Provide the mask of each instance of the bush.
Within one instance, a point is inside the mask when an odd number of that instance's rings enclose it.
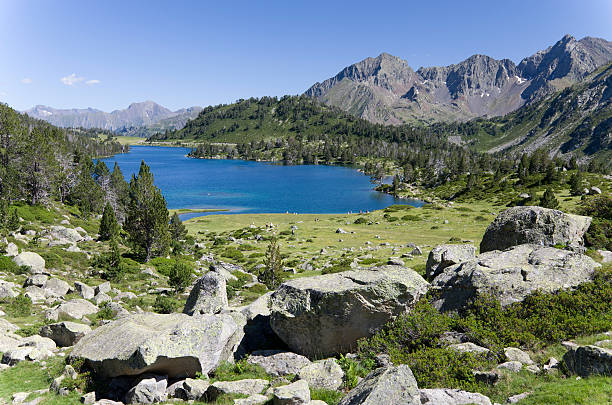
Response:
[[[234,363],[224,362],[219,365],[215,370],[212,377],[211,382],[218,381],[235,381],[245,379],[261,379],[270,380],[270,377],[261,366],[248,363],[246,357]]]
[[[592,223],[585,236],[585,241],[588,247],[610,250],[612,250],[612,198],[608,195],[602,194],[593,197],[587,198],[583,201],[581,209],[579,211],[580,214],[593,217]]]
[[[113,319],[115,315],[114,312],[109,304],[110,303],[105,303],[99,310],[96,314],[95,317],[96,320],[109,320]]]
[[[354,222],[354,224],[367,224],[368,222],[368,220],[367,219],[363,217],[361,217],[357,218]]]
[[[227,258],[232,259],[238,261],[242,261],[245,259],[244,255],[241,251],[234,247],[227,247],[221,254],[221,256]]]
[[[0,256],[0,271],[12,273],[16,275],[25,274],[29,273],[29,268],[26,266],[19,266],[13,262],[12,258],[5,256]]]
[[[11,298],[5,308],[6,313],[12,317],[25,317],[31,315],[32,309],[32,302],[30,298],[20,293],[17,297]]]
[[[176,292],[182,292],[185,288],[189,286],[193,277],[193,272],[191,267],[185,263],[177,260],[174,264],[170,270],[169,279],[169,285],[174,288]]]
[[[347,358],[342,355],[341,354],[338,363],[345,373],[344,384],[344,388],[351,391],[358,383],[360,378],[365,377],[368,373],[374,369],[374,361],[370,358],[364,358],[359,362],[351,358]]]
[[[155,300],[153,307],[154,311],[158,313],[165,314],[169,314],[174,312],[180,307],[181,303],[178,301],[168,296],[158,295]]]
[[[329,267],[327,267],[322,270],[322,274],[329,274],[347,271],[352,270],[350,266],[351,262],[352,264],[352,259],[348,258],[347,259],[343,259],[339,262]]]
[[[420,217],[416,215],[406,215],[400,218],[403,220],[406,221],[419,221],[420,219]]]
[[[338,404],[340,400],[344,395],[342,392],[334,391],[335,390],[319,389],[311,388],[310,390],[311,396],[311,400],[317,400],[325,402],[329,405],[333,405]]]

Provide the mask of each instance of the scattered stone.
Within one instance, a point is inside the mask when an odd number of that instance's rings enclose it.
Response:
[[[338,228],[336,231],[336,233],[341,234],[346,234],[349,233],[341,228]]]
[[[7,245],[6,250],[6,256],[11,257],[17,256],[19,254],[19,250],[17,245],[11,242],[10,241]]]
[[[28,286],[25,290],[24,295],[28,297],[32,302],[33,303],[39,303],[45,301],[46,297],[45,295],[45,291],[40,287],[34,286]]]
[[[527,365],[526,364],[525,369],[533,374],[536,374],[540,372],[540,370],[538,366],[534,364],[530,364],[532,365]]]
[[[415,256],[419,256],[423,255],[423,253],[420,247],[416,246],[415,246],[411,252],[408,254]]]
[[[534,206],[516,206],[508,209],[499,214],[495,220],[487,228],[480,246],[481,253],[496,250],[503,250],[515,246],[525,244],[534,244],[542,246],[548,246],[563,245],[581,250],[584,246],[583,236],[589,227],[592,221],[590,217],[567,214],[561,211]]]
[[[11,333],[15,332],[19,329],[20,329],[18,326],[11,323],[5,319],[4,318],[0,318],[0,334]],[[0,352],[2,351],[1,349]]]
[[[55,278],[49,278],[44,284],[42,288],[46,291],[45,295],[50,296],[63,297],[68,293],[70,289],[70,285],[66,282],[62,280]]]
[[[259,394],[255,394],[250,396],[246,398],[235,399],[234,401],[234,405],[261,405],[265,404],[270,400],[267,396]],[[310,405],[314,404],[311,400]]]
[[[421,405],[420,394],[416,381],[410,368],[406,365],[402,365],[395,367],[391,366],[377,369],[369,374],[339,402],[339,405],[370,405],[391,404],[414,405]]]
[[[273,401],[274,405],[308,405],[310,402],[310,390],[307,382],[303,380],[299,380],[288,385],[277,387],[273,389]]]
[[[505,357],[510,361],[518,361],[525,365],[533,365],[534,363],[532,359],[530,358],[529,354],[517,348],[511,347],[504,348]]]
[[[527,392],[519,394],[509,397],[507,403],[512,404],[517,403],[531,395],[531,392]]]
[[[209,380],[187,378],[186,380],[180,381],[174,389],[173,397],[182,399],[187,401],[192,400],[198,401],[203,399],[210,385]],[[168,391],[170,392],[170,388]]]
[[[600,194],[602,193],[601,189],[595,186],[592,186],[590,189],[591,194]]]
[[[111,322],[96,329],[82,338],[74,347],[70,358],[83,358],[100,376],[109,377],[136,375],[144,373],[150,370],[167,375],[171,378],[193,377],[199,372],[206,374],[215,368],[222,362],[233,358],[234,352],[243,336],[244,318],[240,319],[239,314],[202,315],[198,317],[193,317],[183,314],[164,314],[144,313],[127,316]]]
[[[437,388],[439,389],[420,389],[420,404],[425,405],[462,405],[466,404],[483,405],[491,405],[491,400],[482,394],[464,391],[456,389]]]
[[[517,373],[521,371],[523,367],[522,363],[518,361],[509,361],[499,364],[496,368],[496,370],[504,371],[508,371],[513,373]]]
[[[439,339],[439,344],[442,346],[447,346],[453,344],[465,343],[469,341],[468,336],[464,333],[452,331],[447,331],[442,334]]]
[[[612,263],[612,252],[607,250],[597,250],[597,251],[602,257],[602,263]]]
[[[564,355],[562,360],[569,371],[582,377],[587,377],[591,375],[612,375],[612,350],[592,345],[580,346],[574,348],[570,348]]]
[[[102,283],[97,286],[96,286],[94,290],[96,295],[103,293],[107,293],[111,291],[111,285],[109,281]]]
[[[450,349],[462,353],[469,353],[486,355],[490,355],[490,350],[486,348],[482,347],[471,342],[467,342],[463,343],[451,344],[447,347]]]
[[[13,289],[17,286],[13,283],[0,281],[0,299],[9,299],[18,296],[18,293]]]
[[[62,303],[53,309],[47,311],[45,315],[46,319],[56,321],[59,319],[74,319],[81,320],[87,315],[93,314],[98,312],[98,307],[86,300],[82,299],[75,299]]]
[[[284,283],[271,295],[271,326],[278,336],[294,351],[309,356],[329,356],[350,351],[355,345],[359,338],[370,336],[375,329],[379,328],[413,306],[419,298],[427,292],[429,284],[413,270],[396,266],[383,267],[365,270],[351,271],[305,278],[294,279]]]
[[[150,404],[165,401],[167,398],[166,394],[167,382],[167,376],[156,375],[152,374],[148,374],[141,377],[140,381],[132,388],[128,392],[126,395],[126,404]]]
[[[49,278],[50,277],[45,274],[35,274],[27,278],[23,286],[25,287],[32,286],[43,287]]]
[[[426,278],[430,280],[437,276],[447,267],[471,260],[473,260],[476,256],[476,249],[473,245],[463,244],[457,245],[447,244],[445,245],[437,245],[430,253],[426,265]]]
[[[112,301],[112,298],[108,295],[105,293],[99,293],[91,300],[98,306],[100,306],[104,304]]]
[[[96,393],[94,392],[90,392],[81,396],[80,401],[82,403],[86,405],[93,405],[96,401]]]
[[[26,266],[30,268],[32,274],[43,273],[45,269],[45,260],[41,256],[36,253],[30,252],[22,252],[14,257],[13,260],[18,266]]]
[[[190,315],[199,314],[214,314],[220,312],[228,307],[228,301],[226,289],[226,281],[224,277],[215,272],[209,272],[198,279],[192,289],[190,293],[184,308],[183,313]]]
[[[261,366],[269,375],[276,377],[290,375],[290,374],[297,375],[300,371],[302,369],[312,364],[308,358],[294,353],[275,350],[266,350],[262,351],[254,351],[247,359],[248,363]]]
[[[493,371],[483,372],[484,371],[473,370],[472,372],[475,378],[476,382],[481,382],[487,384],[492,385],[496,384],[499,380],[500,376],[497,372]]]
[[[334,359],[327,359],[321,361],[315,362],[300,369],[297,375],[297,378],[307,381],[310,387],[318,389],[337,390],[342,384],[344,376],[344,372]]]
[[[388,265],[399,266],[404,266],[405,264],[405,262],[404,261],[400,259],[395,257],[390,257],[387,263]]]
[[[77,280],[74,284],[75,289],[78,294],[84,299],[89,300],[93,299],[95,295],[94,289],[86,284],[78,281]]]
[[[214,400],[219,396],[225,394],[238,394],[249,395],[259,394],[269,386],[269,382],[267,380],[259,379],[243,379],[245,380],[231,381],[218,381],[210,385],[206,393],[208,398]]]
[[[87,325],[67,321],[43,326],[40,330],[40,335],[52,339],[58,346],[63,347],[72,346],[78,342],[86,334],[91,332],[91,328]]]

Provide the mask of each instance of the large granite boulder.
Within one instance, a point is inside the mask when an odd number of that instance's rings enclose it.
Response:
[[[372,335],[374,331],[412,307],[420,297],[427,292],[429,285],[421,276],[411,269],[394,266],[385,266],[368,270],[350,271],[292,280],[284,283],[271,295],[271,327],[292,351],[310,357],[323,357],[347,352],[354,349],[358,339]]]
[[[93,368],[96,373],[104,377],[110,377],[141,374],[146,372],[166,375],[170,378],[193,377],[199,372],[206,374],[213,370],[222,362],[232,359],[234,351],[243,337],[243,321],[236,315],[202,315],[198,317],[192,317],[185,314],[165,314],[143,313],[124,317],[100,327],[83,337],[74,347],[70,357],[84,359]]]
[[[91,328],[87,325],[71,322],[62,322],[58,323],[45,325],[40,329],[40,335],[52,339],[57,345],[62,347],[71,346],[75,344],[84,336],[91,331]]]
[[[208,388],[206,393],[209,400],[215,400],[220,396],[226,394],[235,394],[248,395],[248,396],[261,393],[270,385],[269,381],[262,379],[242,379],[244,380],[230,381],[218,381],[211,384]]]
[[[209,272],[198,279],[192,289],[187,300],[183,313],[190,315],[199,314],[214,314],[220,312],[228,307],[228,301],[226,289],[226,281],[224,277],[215,272]]]
[[[429,281],[439,274],[447,267],[474,259],[476,255],[476,249],[473,245],[465,244],[446,244],[436,246],[430,253],[426,265],[426,277]]]
[[[272,392],[273,394],[273,405],[309,405],[311,399],[309,387],[307,382],[303,380],[299,380],[295,382],[287,385],[274,388]]]
[[[48,310],[45,314],[46,319],[56,321],[64,319],[75,319],[80,320],[87,316],[98,312],[99,308],[95,305],[88,301],[83,299],[75,299],[61,303],[56,307]]]
[[[274,350],[265,350],[261,351],[255,351],[246,359],[249,364],[257,365],[263,368],[267,374],[275,377],[284,376],[292,374],[298,374],[301,369],[312,364],[310,360],[304,356],[293,353]]]
[[[55,278],[49,278],[44,284],[42,288],[45,290],[45,296],[51,296],[62,297],[66,295],[70,290],[70,285],[66,282],[62,280]]]
[[[454,389],[439,388],[437,389],[420,389],[420,399],[422,405],[468,405],[466,404],[475,405],[491,405],[491,400],[483,394],[470,392]]]
[[[375,370],[369,374],[339,402],[339,405],[370,405],[391,404],[414,405],[421,405],[420,394],[416,380],[410,368],[406,365],[383,367]]]
[[[48,245],[53,246],[71,244],[81,241],[84,239],[77,230],[71,228],[67,228],[63,226],[53,226],[43,234],[50,241]]]
[[[432,281],[432,289],[438,290],[438,299],[434,301],[434,305],[443,311],[461,309],[474,296],[482,294],[491,294],[498,298],[503,306],[522,301],[529,294],[536,291],[551,292],[576,286],[591,279],[594,271],[600,265],[588,256],[565,250],[535,245],[520,245],[504,251],[492,251],[481,254],[474,260],[448,267]]]
[[[578,250],[583,249],[584,243],[583,237],[592,222],[590,217],[567,214],[561,211],[534,206],[519,206],[510,208],[500,213],[487,229],[480,246],[481,253],[496,250],[502,250],[522,244],[534,244],[544,246],[564,245]]]
[[[580,376],[585,377],[592,375],[605,375],[612,376],[612,350],[592,345],[587,346],[582,346],[570,347],[563,357],[563,362],[569,371]]]
[[[130,389],[126,395],[125,400],[126,404],[151,404],[165,401],[167,398],[166,390],[168,381],[166,376],[147,374],[142,376],[136,385]]]
[[[32,252],[23,252],[13,257],[13,262],[19,266],[25,266],[30,268],[32,274],[43,273],[45,269],[45,260],[41,256],[36,253]]]
[[[331,358],[315,362],[300,369],[297,375],[298,378],[307,381],[310,387],[317,389],[335,390],[339,389],[342,384],[344,376],[344,373],[342,369],[335,359]]]
[[[246,316],[245,337],[240,348],[246,353],[261,350],[287,349],[286,345],[280,339],[273,330],[270,324],[270,317],[271,313],[270,306],[270,299],[273,292],[268,292],[257,299],[248,305],[234,309]]]

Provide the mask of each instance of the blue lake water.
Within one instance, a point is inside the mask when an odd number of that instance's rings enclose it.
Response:
[[[128,181],[138,170],[142,159],[151,167],[157,185],[163,192],[169,208],[182,208],[203,209],[216,208],[229,209],[229,213],[342,213],[381,209],[393,204],[408,204],[421,207],[422,202],[415,200],[397,199],[389,195],[374,191],[368,177],[354,169],[340,166],[298,165],[289,166],[269,163],[238,160],[187,159],[188,148],[145,146],[131,146],[130,152],[103,159],[110,169],[117,162]],[[182,214],[183,220],[204,214]]]

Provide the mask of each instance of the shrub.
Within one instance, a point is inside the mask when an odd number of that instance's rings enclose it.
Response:
[[[114,318],[114,312],[109,304],[110,303],[105,303],[99,310],[96,314],[95,316],[95,320],[110,320]]]
[[[245,259],[244,255],[241,251],[234,247],[227,247],[221,254],[221,256],[227,258],[232,259],[238,261],[242,261]]]
[[[214,371],[211,382],[216,381],[234,381],[244,379],[261,379],[270,380],[270,377],[261,366],[254,364],[247,363],[247,357],[235,362],[236,363],[225,362],[221,363]]]
[[[181,303],[178,301],[168,296],[158,295],[155,300],[153,307],[154,311],[158,313],[165,314],[169,314],[174,312],[180,307]]]
[[[403,220],[406,221],[419,221],[420,219],[420,217],[416,215],[406,215],[400,218]]]
[[[32,309],[32,302],[30,298],[20,293],[17,297],[11,298],[5,308],[6,313],[13,317],[25,317],[31,315]]]
[[[19,266],[13,262],[12,258],[5,256],[0,256],[0,271],[13,273],[13,274],[17,275],[21,274],[25,274],[29,272],[29,268],[26,266]]]
[[[344,259],[343,259],[339,262],[329,267],[327,267],[322,270],[322,274],[329,274],[347,271],[352,270],[350,266],[351,262],[352,264],[352,259],[348,258]]]
[[[361,217],[357,218],[354,222],[354,224],[367,224],[368,222],[368,220],[367,219],[363,217]]]
[[[360,378],[365,377],[374,367],[374,361],[370,358],[365,358],[358,362],[354,359],[345,357],[341,354],[338,363],[344,372],[345,373],[344,384],[345,389],[349,390],[355,387],[358,383]]]
[[[193,275],[191,267],[185,263],[177,260],[175,262],[170,270],[169,279],[169,285],[174,288],[176,292],[181,292],[190,285]]]
[[[338,404],[340,400],[344,395],[342,392],[332,390],[311,388],[310,390],[311,396],[311,400],[317,400],[325,402],[329,405],[333,405]]]
[[[601,194],[584,200],[581,208],[579,211],[580,214],[593,217],[593,220],[585,236],[585,241],[588,247],[599,248],[608,250],[612,250],[612,199],[609,195]]]

